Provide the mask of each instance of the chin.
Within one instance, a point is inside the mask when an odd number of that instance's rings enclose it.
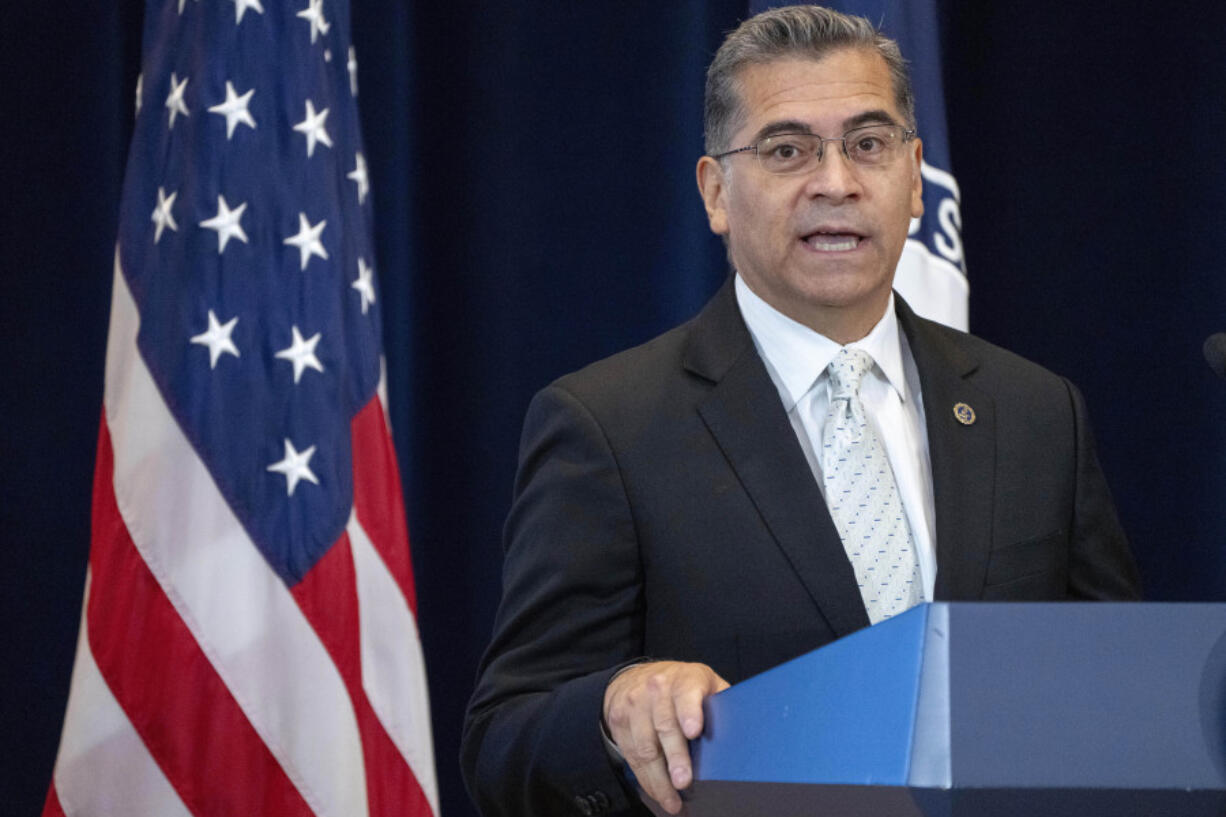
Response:
[[[883,286],[879,280],[867,281],[860,275],[825,274],[817,277],[809,276],[799,282],[794,291],[803,301],[815,306],[827,308],[853,307],[860,304],[867,305],[878,299],[883,301],[888,298],[889,288],[888,284]]]

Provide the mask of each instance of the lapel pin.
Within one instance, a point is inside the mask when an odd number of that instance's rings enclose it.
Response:
[[[954,415],[958,422],[967,426],[972,425],[976,419],[975,411],[966,402],[959,402],[954,405],[953,410]]]

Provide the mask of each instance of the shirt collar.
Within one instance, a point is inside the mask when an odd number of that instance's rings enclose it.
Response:
[[[842,347],[832,340],[782,314],[767,303],[749,288],[738,274],[735,278],[735,293],[742,316],[778,388],[786,410],[790,412],[798,401],[810,390]],[[903,364],[898,320],[894,309],[894,296],[892,291],[885,312],[881,319],[864,338],[846,345],[868,352],[900,399],[906,403],[908,393]]]

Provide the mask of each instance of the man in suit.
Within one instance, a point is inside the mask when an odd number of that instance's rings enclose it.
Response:
[[[732,683],[927,600],[1032,600],[1136,598],[1137,575],[1095,454],[1082,400],[1071,383],[984,341],[918,318],[891,289],[910,219],[922,213],[920,163],[909,80],[896,46],[863,21],[815,7],[793,7],[760,14],[729,35],[708,72],[706,107],[707,151],[696,172],[712,230],[725,238],[734,275],[696,318],[648,343],[566,376],[536,395],[526,418],[513,508],[507,521],[503,600],[466,723],[462,759],[471,792],[484,814],[632,813],[641,808],[623,776],[627,765],[648,797],[675,814],[692,776],[686,740],[702,732],[702,700]],[[864,490],[885,508],[859,518],[839,498]],[[866,462],[874,463],[872,488],[856,484]]]

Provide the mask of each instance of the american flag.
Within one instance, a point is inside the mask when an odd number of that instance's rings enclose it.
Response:
[[[336,0],[148,0],[135,126],[122,199],[95,481],[91,551],[71,691],[45,815],[425,815],[438,813],[428,702],[400,483],[381,396],[381,336],[367,177],[356,109],[357,84],[347,5]]]

